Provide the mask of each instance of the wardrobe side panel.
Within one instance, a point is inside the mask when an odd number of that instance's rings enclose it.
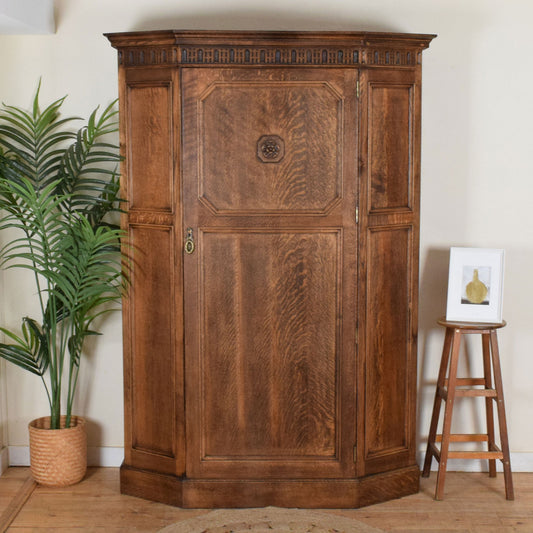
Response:
[[[362,221],[366,227],[361,244],[364,260],[360,280],[364,335],[360,342],[361,370],[365,385],[360,410],[364,423],[360,426],[365,475],[415,465],[416,439],[416,345],[418,282],[419,230],[420,90],[419,68],[394,70],[370,69],[362,73],[362,132],[361,197],[363,206]]]
[[[122,109],[122,130],[126,132],[128,142],[125,148],[124,177],[128,212],[125,225],[129,235],[132,255],[131,282],[124,315],[125,327],[124,365],[125,369],[125,465],[166,473],[179,473],[183,472],[184,424],[183,418],[182,326],[181,285],[178,230],[175,221],[179,199],[175,176],[179,176],[177,155],[179,143],[174,104],[177,98],[176,71],[169,69],[133,69],[126,71]]]

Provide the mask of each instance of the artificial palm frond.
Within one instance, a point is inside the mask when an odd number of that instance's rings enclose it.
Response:
[[[61,192],[69,194],[69,200],[65,205],[67,209],[80,211],[86,214],[99,214],[92,223],[100,222],[102,215],[118,209],[119,200],[116,176],[116,168],[109,168],[109,161],[119,162],[120,158],[115,145],[103,141],[104,137],[116,129],[118,124],[116,120],[117,113],[114,109],[114,102],[98,117],[95,110],[91,115],[86,126],[77,131],[75,140],[64,153],[59,171],[62,176],[60,183]]]
[[[0,267],[28,269],[33,272],[42,315],[41,323],[28,317],[22,319],[21,334],[0,327],[8,342],[0,344],[0,356],[42,378],[50,404],[52,429],[59,427],[62,391],[67,398],[66,413],[69,425],[84,344],[87,336],[100,334],[92,328],[96,318],[113,309],[108,305],[119,301],[127,283],[127,277],[123,274],[122,232],[105,217],[110,213],[120,211],[119,182],[116,166],[120,159],[117,146],[104,140],[105,136],[117,132],[116,113],[113,102],[99,116],[96,109],[82,128],[72,132],[70,127],[76,117],[61,118],[60,111],[64,98],[54,101],[41,112],[38,89],[31,111],[5,105],[0,114],[0,230],[14,229],[16,237],[0,248]]]
[[[4,358],[29,371],[39,376],[44,376],[49,364],[48,351],[46,345],[47,340],[40,327],[35,320],[25,317],[22,324],[22,338],[4,328],[0,328],[0,331],[16,343],[11,345],[0,343],[0,352]]]

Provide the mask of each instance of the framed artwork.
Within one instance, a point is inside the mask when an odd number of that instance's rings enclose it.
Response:
[[[446,318],[450,321],[458,321],[492,323],[502,323],[503,282],[504,266],[504,249],[492,249],[451,247],[450,254]]]

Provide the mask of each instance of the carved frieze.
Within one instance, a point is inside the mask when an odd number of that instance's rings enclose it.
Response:
[[[227,47],[219,46],[188,46],[184,45],[176,46],[155,47],[150,44],[137,47],[124,49],[119,51],[119,64],[126,66],[165,65],[233,65],[259,65],[263,66],[274,65],[292,66],[311,65],[347,66],[352,65],[414,66],[420,61],[421,53],[418,49],[409,50],[401,49],[350,47],[278,47],[272,48],[268,47],[238,46]]]

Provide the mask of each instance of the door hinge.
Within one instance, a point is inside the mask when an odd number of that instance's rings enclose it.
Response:
[[[353,447],[353,460],[355,464],[357,461],[357,448],[355,444]]]
[[[356,206],[355,211],[355,223],[358,224],[359,222],[359,208],[360,207]]]
[[[359,337],[359,330],[358,326],[356,326],[355,335],[355,341],[356,345],[358,345]]]
[[[358,79],[356,82],[356,98],[360,99],[360,83]]]

